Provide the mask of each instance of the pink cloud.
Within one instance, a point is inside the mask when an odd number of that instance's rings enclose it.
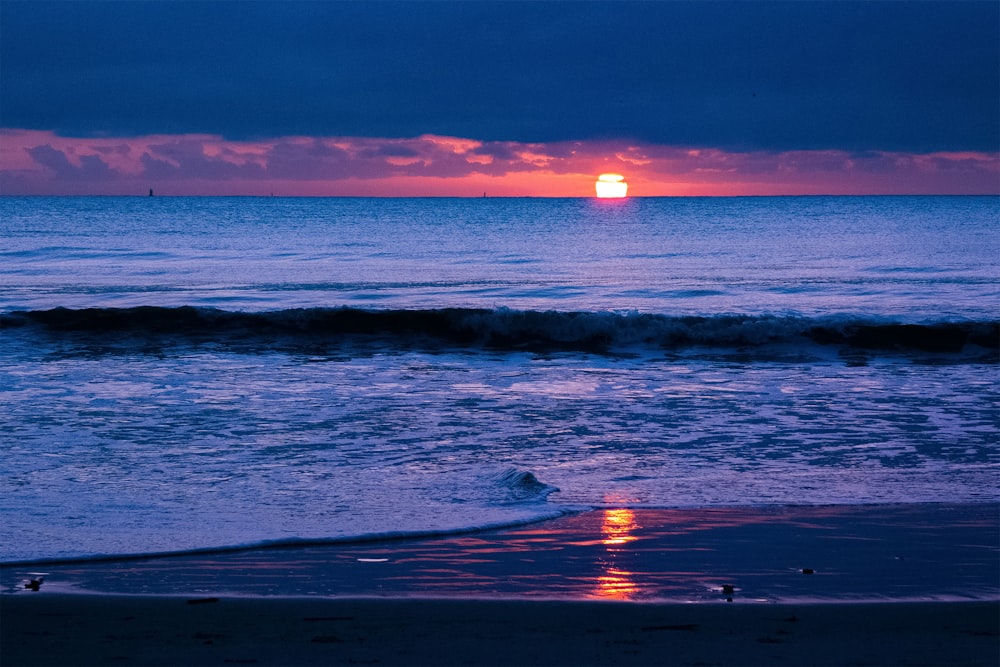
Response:
[[[645,145],[623,142],[570,142],[548,143],[487,142],[472,139],[431,135],[398,139],[355,137],[285,137],[256,141],[230,141],[214,135],[154,135],[125,138],[63,138],[51,132],[9,129],[0,131],[0,194],[141,194],[151,187],[161,194],[252,194],[411,196],[415,195],[478,196],[485,192],[500,196],[592,196],[595,175],[608,171],[626,174],[633,195],[875,194],[1000,194],[1000,153],[944,152],[925,154],[833,151],[729,152],[711,148]]]

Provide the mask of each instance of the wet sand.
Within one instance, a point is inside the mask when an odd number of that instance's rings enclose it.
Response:
[[[713,602],[733,596],[734,602],[890,601],[1000,598],[1000,505],[968,504],[635,510],[615,507],[516,528],[428,538],[331,544],[88,562],[11,565],[0,566],[0,592],[24,594],[23,582],[39,576],[46,577],[40,593],[63,592],[163,595],[358,597],[375,596],[421,596],[473,598],[512,597],[536,599]]]
[[[0,665],[176,664],[459,664],[896,665],[996,665],[1000,659],[1000,515],[996,504],[669,510],[606,509],[513,529],[432,538],[298,546],[166,557],[2,566],[0,574]],[[30,579],[44,576],[37,592],[24,587]]]

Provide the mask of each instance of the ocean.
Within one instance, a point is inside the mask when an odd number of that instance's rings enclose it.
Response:
[[[261,545],[330,543],[389,536],[431,536],[526,524],[598,507],[658,509],[999,502],[1000,469],[1000,199],[993,197],[811,197],[583,199],[0,197],[0,469],[1,563],[183,552]]]

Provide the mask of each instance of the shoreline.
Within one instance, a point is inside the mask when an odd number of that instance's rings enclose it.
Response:
[[[604,509],[509,529],[441,537],[43,566],[0,567],[0,665],[321,665],[331,664],[648,665],[996,665],[1000,645],[1000,504],[716,508],[692,510]],[[45,576],[37,591],[25,588],[25,577]]]
[[[388,597],[494,599],[616,600],[646,602],[855,602],[946,600],[1000,600],[1000,503],[973,504],[744,507],[661,510],[606,508],[504,529],[405,539],[378,540],[83,561],[0,565],[0,595],[36,595],[23,587],[32,579],[44,577],[38,596],[53,593],[86,593],[234,597]]]
[[[994,665],[1000,650],[1000,604],[995,602],[859,603],[743,605],[441,599],[194,598],[55,594],[0,597],[0,662],[5,665],[187,665],[445,664],[548,665],[646,664],[683,665]]]

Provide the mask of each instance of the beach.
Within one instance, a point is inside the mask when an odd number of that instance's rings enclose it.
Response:
[[[553,2],[172,2],[0,2],[0,667],[102,665],[579,665],[1000,667],[1000,99],[1000,2]]]
[[[671,605],[603,602],[536,602],[488,600],[194,598],[54,595],[2,599],[3,665],[180,665],[452,664],[567,665],[623,664],[716,665],[995,665],[998,653],[998,607],[994,602],[791,605]]]
[[[1000,654],[1000,588],[997,583],[997,506],[967,505],[741,508],[594,511],[522,527],[460,535],[127,559],[5,566],[2,570],[2,664],[7,665],[118,664],[457,664],[564,665],[607,664],[746,665],[993,665]],[[38,592],[25,589],[25,578],[42,577]]]
[[[685,664],[972,665],[997,663],[1000,544],[996,288],[996,200],[974,197],[628,198],[615,204],[590,199],[0,197],[0,334],[0,480],[1,664]]]

